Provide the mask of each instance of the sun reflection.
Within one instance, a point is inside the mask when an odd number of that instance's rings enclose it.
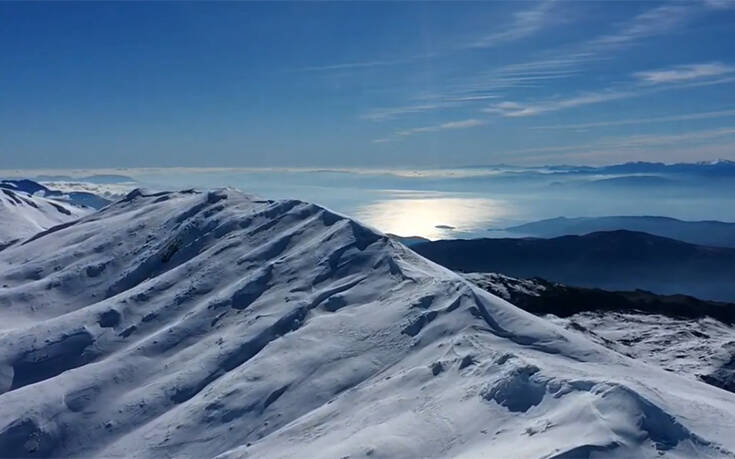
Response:
[[[507,208],[502,201],[484,198],[468,198],[442,197],[440,198],[404,198],[388,199],[368,204],[360,208],[356,212],[358,219],[384,232],[404,236],[419,236],[431,239],[437,239],[457,237],[462,233],[477,232],[492,226],[507,214]]]

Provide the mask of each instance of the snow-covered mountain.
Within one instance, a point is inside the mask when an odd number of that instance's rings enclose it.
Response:
[[[631,359],[521,310],[373,230],[320,207],[298,201],[268,201],[226,190],[206,193],[189,192],[145,194],[139,190],[96,213],[0,252],[0,454],[16,457],[346,457],[660,457],[732,457],[735,453],[735,394]]]
[[[39,232],[60,224],[75,220],[92,212],[93,209],[32,195],[22,191],[0,187],[0,250],[16,241],[30,237]]]
[[[105,206],[114,200],[121,198],[124,194],[113,195],[97,192],[102,186],[80,182],[69,183],[63,182],[48,183],[42,184],[29,179],[11,180],[10,179],[0,181],[0,188],[5,188],[11,190],[44,197],[70,204],[77,207],[90,207],[94,209],[99,209]],[[90,188],[95,191],[90,193]],[[126,190],[130,191],[131,187]]]

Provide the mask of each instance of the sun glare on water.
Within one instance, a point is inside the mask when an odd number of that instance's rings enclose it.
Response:
[[[500,201],[484,198],[456,198],[452,197],[428,198],[401,198],[384,200],[368,204],[357,210],[358,219],[384,232],[404,236],[419,236],[434,240],[455,237],[462,232],[475,232],[492,226],[500,219],[506,215],[506,206]]]

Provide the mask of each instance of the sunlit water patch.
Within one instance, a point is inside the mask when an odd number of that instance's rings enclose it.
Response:
[[[385,232],[403,236],[419,236],[431,239],[461,237],[465,235],[474,235],[502,222],[509,215],[510,209],[507,203],[494,199],[474,197],[451,197],[438,193],[427,194],[411,193],[406,196],[392,196],[386,199],[366,204],[358,208],[355,213],[358,219]]]

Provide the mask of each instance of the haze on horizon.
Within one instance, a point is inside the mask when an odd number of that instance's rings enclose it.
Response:
[[[201,166],[285,166],[417,167],[483,164],[605,164],[635,160],[674,162],[735,158],[735,4],[730,0],[677,2],[571,2],[546,0],[531,2],[451,3],[0,3],[1,102],[0,168],[83,168]]]

